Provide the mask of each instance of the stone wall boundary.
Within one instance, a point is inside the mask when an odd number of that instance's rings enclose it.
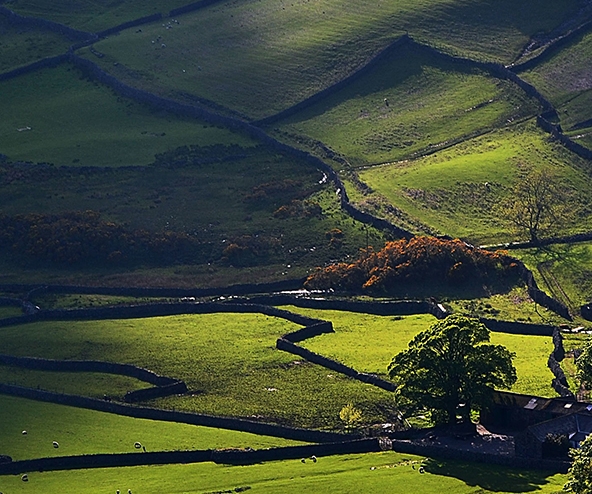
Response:
[[[47,57],[27,65],[22,66],[0,74],[0,81],[5,81],[46,68],[55,68],[68,60],[68,54],[63,54],[52,57]]]
[[[281,447],[257,450],[232,449],[228,450],[201,450],[103,454],[67,456],[16,461],[0,464],[0,475],[14,475],[37,471],[51,471],[148,465],[185,464],[211,461],[218,464],[237,465],[244,465],[257,463],[265,461],[274,461],[348,454],[378,452],[382,450],[381,441],[377,438],[370,439],[346,440],[342,442]]]
[[[247,432],[263,435],[316,443],[339,442],[349,439],[360,439],[357,435],[304,429],[242,419],[170,410],[165,410],[139,406],[133,406],[115,402],[73,395],[62,394],[0,383],[0,393],[34,400],[59,404],[137,418],[204,426]]]
[[[161,20],[163,16],[162,13],[157,13],[150,15],[146,16],[136,19],[129,21],[123,23],[101,31],[96,33],[96,34],[100,39],[113,34],[117,34],[123,30],[134,27],[136,27]]]
[[[178,8],[171,10],[168,15],[172,17],[181,15],[196,11],[215,4],[220,2],[222,0],[200,0],[195,2],[194,2]]]

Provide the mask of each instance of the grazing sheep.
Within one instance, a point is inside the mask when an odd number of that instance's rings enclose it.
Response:
[[[132,494],[132,493],[131,489],[128,489],[128,494]]]
[[[304,458],[302,458],[301,461],[301,463],[306,463],[306,459]]]
[[[21,432],[23,433],[21,434],[26,436],[27,435],[27,431],[25,430],[24,430]]]
[[[140,449],[142,448],[142,444],[140,442],[136,442],[135,441],[134,446],[136,449]]]
[[[425,470],[423,466],[422,465],[419,469],[419,473],[421,474],[425,473]]]
[[[53,441],[53,443],[52,443],[54,448],[57,448],[55,449],[59,448],[59,443],[57,441]]]
[[[310,458],[315,464],[317,461],[317,457],[314,455],[313,454]]]
[[[28,476],[27,474],[23,474],[21,478],[22,481],[27,482],[28,480]]]

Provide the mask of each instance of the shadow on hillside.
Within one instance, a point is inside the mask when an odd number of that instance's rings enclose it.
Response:
[[[550,482],[546,479],[553,473],[537,471],[513,470],[495,465],[488,465],[459,463],[452,461],[440,461],[429,458],[425,464],[425,470],[432,474],[456,478],[464,482],[468,485],[495,492],[514,492],[519,493],[537,491]]]

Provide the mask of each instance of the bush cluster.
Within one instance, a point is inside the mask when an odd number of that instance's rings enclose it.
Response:
[[[499,280],[509,276],[518,277],[518,267],[514,260],[502,251],[491,252],[475,248],[460,240],[446,240],[433,237],[415,237],[408,240],[404,239],[387,243],[384,248],[376,252],[371,248],[363,249],[358,260],[352,263],[337,263],[324,268],[319,268],[306,280],[306,287],[312,289],[337,289],[357,292],[364,291],[371,293],[388,293],[403,283],[407,284],[446,283],[455,285],[470,281],[486,282]]]
[[[99,213],[94,211],[70,212],[55,215],[33,214],[11,216],[0,214],[0,248],[10,250],[15,254],[39,260],[65,264],[74,264],[101,261],[109,263],[136,262],[140,261],[155,264],[168,264],[176,262],[196,262],[209,250],[201,241],[185,233],[169,231],[155,233],[140,229],[134,230],[127,229],[124,225],[102,220]]]

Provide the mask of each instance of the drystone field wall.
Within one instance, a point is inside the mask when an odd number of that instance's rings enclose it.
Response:
[[[15,396],[40,401],[65,405],[115,414],[130,417],[188,424],[227,429],[232,430],[315,443],[336,442],[352,439],[352,435],[346,435],[337,433],[311,430],[265,423],[236,418],[223,417],[171,410],[165,410],[126,404],[86,397],[51,392],[0,383],[0,394]]]
[[[377,452],[382,450],[382,442],[376,438],[366,439],[348,440],[332,443],[273,448],[262,450],[203,450],[110,454],[101,454],[58,457],[0,463],[0,474],[20,474],[33,471],[49,471],[132,466],[194,463],[211,461],[219,464],[236,465],[252,464],[267,461],[273,461],[328,456],[332,455]]]

